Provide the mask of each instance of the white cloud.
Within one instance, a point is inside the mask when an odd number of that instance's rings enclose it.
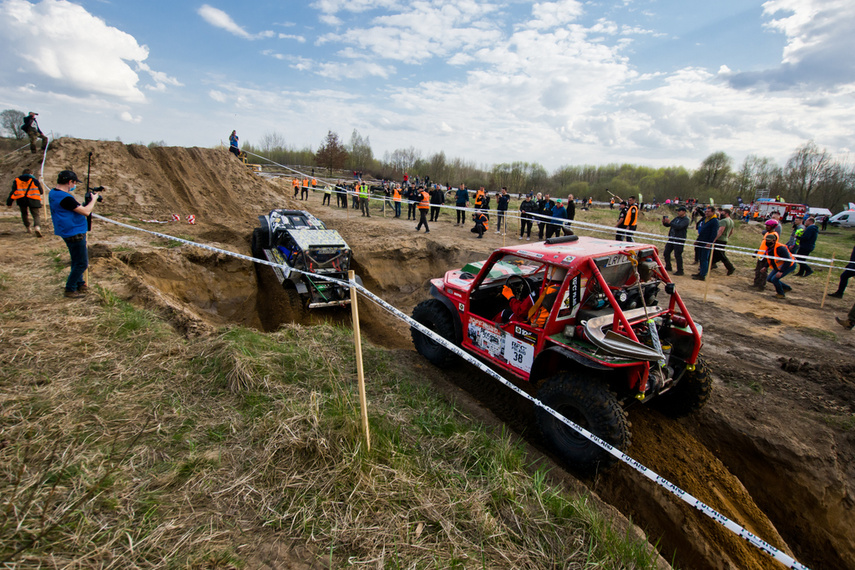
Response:
[[[4,55],[0,60],[0,76],[15,82],[10,76],[25,70],[46,90],[73,90],[110,96],[133,102],[145,101],[145,97],[138,86],[139,76],[127,62],[136,62],[139,67],[148,56],[148,48],[138,44],[134,37],[106,24],[102,19],[94,17],[82,7],[64,0],[43,0],[35,4],[24,0],[4,0],[0,5],[0,19],[3,23],[3,33],[0,37],[0,50]],[[153,77],[156,89],[159,85],[178,84],[175,80],[146,68],[143,69]]]
[[[554,2],[549,2],[535,3],[532,8],[532,14],[533,18],[526,23],[527,26],[535,29],[552,28],[574,21],[583,13],[583,7],[580,1],[574,0],[561,0]]]
[[[133,124],[138,124],[142,122],[142,116],[133,116],[129,111],[125,111],[120,114],[120,120]]]
[[[394,73],[394,68],[367,61],[358,61],[354,62],[344,62],[340,63],[336,62],[324,63],[319,64],[317,72],[319,76],[335,78],[358,79],[373,77],[380,77],[386,79]]]
[[[277,37],[280,39],[293,39],[299,42],[300,43],[304,43],[306,42],[306,38],[304,36],[300,35],[296,35],[279,33]]]
[[[730,78],[731,84],[737,87],[767,87],[772,90],[791,89],[807,86],[821,85],[827,87],[855,82],[855,58],[851,57],[855,49],[855,35],[851,32],[855,24],[855,4],[847,0],[769,0],[763,4],[764,15],[774,17],[765,24],[769,30],[782,33],[786,36],[786,44],[782,53],[780,66],[766,70],[737,72]]]
[[[204,3],[196,12],[208,23],[213,26],[224,30],[236,36],[246,39],[251,40],[274,37],[275,33],[272,31],[264,31],[254,34],[247,32],[244,28],[240,26],[225,12]]]

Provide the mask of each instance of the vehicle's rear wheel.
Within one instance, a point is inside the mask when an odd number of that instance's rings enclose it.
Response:
[[[712,388],[712,378],[709,373],[704,360],[699,357],[694,370],[686,370],[676,385],[662,395],[655,398],[651,401],[650,405],[667,415],[675,418],[687,416],[701,409],[709,398]]]
[[[630,441],[630,426],[625,413],[614,394],[602,383],[576,373],[562,373],[546,380],[538,392],[538,399],[561,415],[622,451],[628,448]],[[544,437],[559,455],[570,465],[585,472],[609,465],[615,461],[613,456],[539,406],[535,409],[537,422]]]
[[[429,299],[418,304],[413,311],[412,318],[419,323],[450,342],[455,343],[455,334],[453,318],[448,309],[438,299]],[[414,345],[418,352],[434,365],[444,368],[450,366],[456,359],[455,354],[414,328],[411,327],[411,333]]]
[[[266,259],[262,250],[267,246],[268,241],[266,232],[261,228],[255,228],[252,233],[251,250],[253,257],[260,259]]]

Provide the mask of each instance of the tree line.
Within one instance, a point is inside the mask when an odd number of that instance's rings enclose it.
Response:
[[[344,169],[362,172],[372,177],[401,181],[405,173],[445,185],[457,186],[464,184],[470,188],[484,187],[493,191],[505,186],[512,195],[536,192],[550,193],[553,197],[590,197],[598,201],[607,201],[614,195],[622,198],[640,194],[644,201],[694,198],[702,202],[735,203],[738,196],[747,202],[764,197],[781,197],[786,201],[839,210],[849,202],[855,202],[855,167],[844,160],[837,159],[810,140],[798,147],[783,165],[778,165],[773,158],[750,155],[738,165],[723,151],[711,153],[693,172],[681,166],[655,168],[630,164],[580,165],[561,166],[551,173],[541,164],[521,161],[491,165],[489,169],[462,158],[451,158],[441,151],[426,156],[413,146],[385,152],[381,158],[375,157],[369,138],[354,129],[348,142],[343,141],[336,132],[330,131],[317,148],[289,146],[284,136],[274,131],[265,133],[257,144],[244,143],[242,148],[277,163],[293,166],[317,166],[330,171]],[[0,128],[14,138],[23,139],[26,135],[19,130],[25,113],[7,109],[0,114]]]
[[[855,200],[855,166],[836,158],[811,140],[798,147],[783,165],[778,165],[773,158],[751,155],[737,165],[724,151],[712,152],[693,172],[681,166],[655,168],[630,164],[580,165],[561,166],[551,173],[542,165],[523,161],[495,164],[488,169],[461,158],[448,158],[443,151],[424,156],[421,151],[412,146],[385,152],[382,158],[374,157],[369,139],[354,129],[348,142],[343,141],[336,132],[330,131],[316,151],[308,147],[298,150],[286,147],[281,136],[274,133],[265,135],[256,153],[278,162],[294,165],[312,165],[334,170],[345,169],[363,172],[376,178],[401,181],[405,173],[412,177],[429,177],[432,182],[454,186],[464,184],[470,188],[484,187],[492,191],[506,186],[510,193],[548,192],[555,197],[590,197],[599,201],[607,201],[614,195],[622,198],[640,194],[645,201],[694,198],[702,202],[735,203],[739,197],[748,202],[761,198],[781,198],[786,201],[839,210]]]

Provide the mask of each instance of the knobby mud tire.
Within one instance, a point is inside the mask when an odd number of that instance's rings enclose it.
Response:
[[[615,396],[606,385],[594,379],[575,373],[562,373],[546,380],[538,392],[539,400],[578,425],[624,452],[630,445],[630,425],[625,412]],[[583,473],[589,473],[612,464],[616,459],[598,445],[583,436],[540,407],[536,407],[536,420],[543,437],[567,464]]]
[[[656,409],[670,417],[678,418],[687,416],[701,409],[709,399],[712,389],[712,378],[703,359],[699,357],[694,370],[686,370],[677,384],[667,392],[653,399],[650,404]]]
[[[450,342],[455,343],[455,334],[453,318],[448,309],[438,299],[429,299],[418,304],[413,311],[412,318]],[[415,329],[411,327],[411,336],[416,350],[430,362],[439,368],[446,368],[452,365],[457,359],[456,355],[441,345]]]
[[[252,256],[257,259],[265,259],[263,251],[267,243],[267,236],[262,228],[255,228],[252,233],[251,248]]]

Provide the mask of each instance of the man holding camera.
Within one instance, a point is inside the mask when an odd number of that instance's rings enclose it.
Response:
[[[54,233],[65,240],[71,259],[71,267],[65,288],[64,296],[70,298],[79,298],[84,296],[88,287],[83,278],[88,265],[88,253],[86,239],[86,234],[88,230],[88,217],[92,212],[99,197],[96,190],[91,190],[91,197],[85,205],[81,205],[72,194],[79,180],[76,174],[70,170],[63,170],[58,174],[56,187],[49,192],[49,202],[54,228]]]
[[[665,268],[667,272],[672,272],[671,259],[671,255],[673,251],[676,264],[677,270],[673,275],[683,275],[683,253],[684,245],[690,220],[687,216],[687,208],[684,206],[677,206],[677,217],[672,220],[666,215],[662,217],[662,222],[663,226],[669,227],[668,239],[664,251]]]

